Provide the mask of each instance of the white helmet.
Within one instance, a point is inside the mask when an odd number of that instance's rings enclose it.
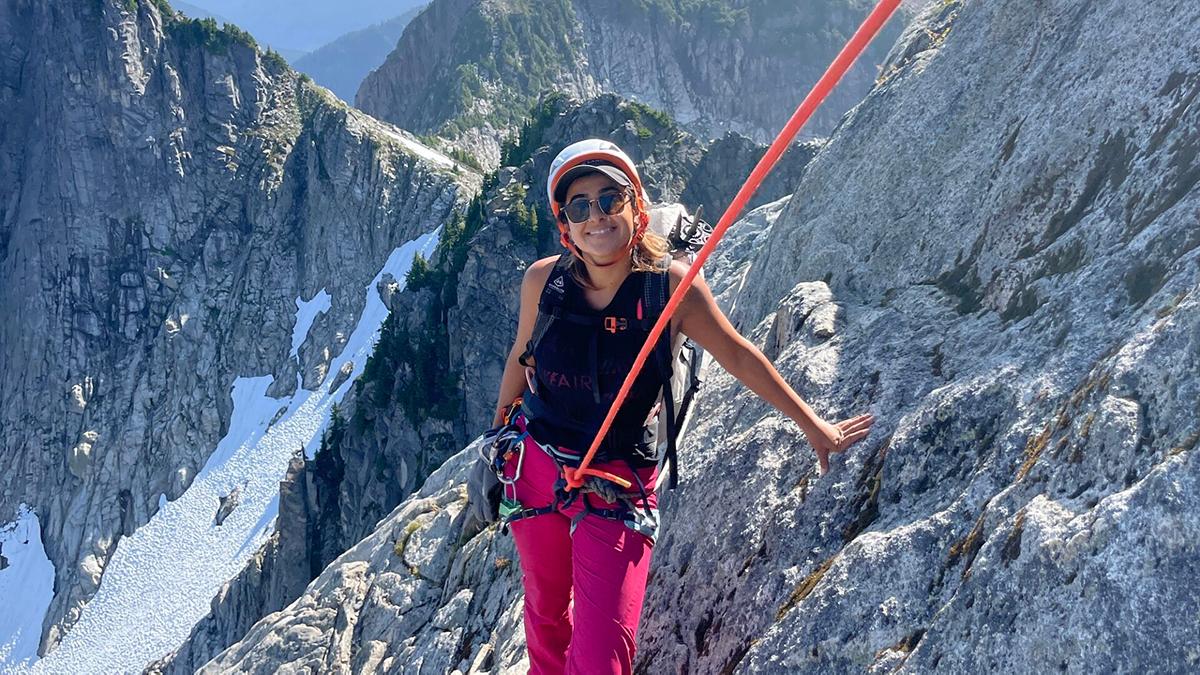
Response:
[[[547,197],[553,214],[560,229],[564,246],[574,250],[570,244],[565,225],[560,215],[560,206],[565,195],[555,195],[558,188],[566,189],[574,179],[587,173],[600,172],[632,190],[636,207],[635,211],[639,216],[632,246],[639,240],[649,221],[647,205],[649,201],[634,162],[614,143],[601,139],[592,138],[576,142],[563,149],[552,162],[547,179]]]
[[[593,138],[576,142],[563,149],[552,162],[547,179],[547,197],[555,211],[560,200],[555,200],[555,189],[572,168],[585,164],[592,166],[608,164],[614,166],[627,176],[637,196],[644,200],[648,201],[639,175],[633,160],[615,144],[606,140]]]

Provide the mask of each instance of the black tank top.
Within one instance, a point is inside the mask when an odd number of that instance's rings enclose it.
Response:
[[[567,288],[562,308],[582,317],[594,317],[594,323],[555,319],[535,349],[537,394],[550,413],[530,421],[529,432],[540,442],[564,447],[583,454],[591,444],[647,336],[655,318],[643,316],[642,300],[648,272],[632,272],[623,282],[607,307],[598,311],[587,305],[583,290],[570,274],[565,274]],[[636,466],[651,466],[657,462],[653,436],[640,434],[648,415],[658,399],[662,386],[661,376],[652,356],[645,364],[617,415],[608,439],[638,437],[638,441],[603,445],[598,455],[602,459],[627,459]]]

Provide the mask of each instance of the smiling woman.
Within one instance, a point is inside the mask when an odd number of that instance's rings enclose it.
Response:
[[[479,463],[468,484],[472,513],[482,521],[503,517],[516,541],[525,586],[524,621],[532,673],[631,673],[635,642],[657,524],[658,443],[654,436],[664,386],[669,386],[670,358],[640,372],[603,440],[582,489],[565,490],[564,467],[578,467],[658,316],[656,310],[682,281],[687,267],[670,259],[666,240],[649,230],[648,199],[633,161],[613,143],[593,138],[564,148],[552,164],[546,189],[567,253],[534,262],[523,277],[518,331],[502,377],[492,439],[493,456]],[[722,367],[795,421],[811,443],[823,471],[828,469],[828,453],[842,451],[868,434],[873,418],[863,415],[834,424],[821,419],[781,378],[759,349],[738,334],[719,309],[703,278],[695,277],[674,317],[665,344],[681,331],[710,353]],[[498,480],[505,486],[502,498],[492,498],[486,486]]]

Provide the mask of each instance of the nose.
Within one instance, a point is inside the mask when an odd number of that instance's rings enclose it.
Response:
[[[600,208],[598,201],[592,201],[589,205],[589,221],[594,220],[598,222],[602,222],[610,217]]]
[[[586,224],[590,222],[601,222],[610,217],[600,208],[597,200],[591,200],[588,205],[588,218],[580,224]]]

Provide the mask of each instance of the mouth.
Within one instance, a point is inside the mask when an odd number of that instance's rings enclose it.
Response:
[[[602,228],[587,232],[585,236],[590,237],[608,234],[616,230],[616,225]]]

